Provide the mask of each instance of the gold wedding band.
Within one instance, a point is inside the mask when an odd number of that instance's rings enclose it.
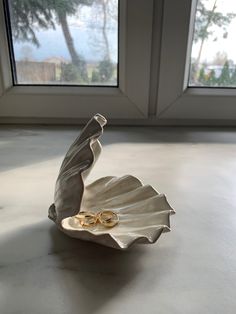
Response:
[[[119,220],[118,215],[114,212],[110,210],[102,210],[97,213],[96,213],[89,211],[82,211],[78,213],[75,217],[75,218],[79,220],[80,225],[83,227],[91,227],[95,226],[98,222],[105,227],[110,228],[111,228],[118,224]]]
[[[104,226],[109,228],[113,227],[118,224],[119,219],[117,214],[114,212],[110,210],[104,210],[99,212],[98,211],[97,218],[98,216],[98,221]]]
[[[88,227],[95,226],[97,222],[97,216],[92,212],[86,211],[82,211],[74,217],[77,219],[78,219],[82,227]]]

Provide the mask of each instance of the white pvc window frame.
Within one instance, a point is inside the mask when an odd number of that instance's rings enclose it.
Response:
[[[181,120],[185,122],[195,120],[203,121],[207,120],[210,125],[214,120],[223,125],[225,121],[232,121],[236,119],[236,89],[222,88],[202,88],[188,87],[188,79],[190,63],[190,58],[195,16],[197,1],[181,0],[175,1],[169,0],[165,0],[163,10],[162,40],[161,47],[160,67],[156,117],[160,121]]]
[[[236,117],[236,89],[219,88],[200,88],[188,87],[188,79],[193,31],[197,0],[120,0],[120,18],[119,29],[120,33],[119,50],[119,87],[92,87],[12,86],[11,72],[3,11],[2,0],[0,6],[0,122],[39,123],[43,122],[52,123],[72,123],[86,119],[98,112],[119,124],[170,125],[202,124],[209,125],[235,125]]]
[[[118,119],[145,119],[148,115],[149,94],[152,39],[153,11],[153,0],[120,0],[119,43],[119,87],[99,87],[55,86],[14,86],[11,75],[11,68],[7,38],[4,11],[3,0],[0,1],[0,40],[1,44],[0,57],[0,120],[4,121],[12,121],[16,118],[23,118],[27,121],[31,121],[39,119],[43,120],[48,118],[59,119],[79,119],[87,118],[98,112],[105,115],[107,118]]]

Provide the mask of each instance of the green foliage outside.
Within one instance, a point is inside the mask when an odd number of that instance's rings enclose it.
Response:
[[[114,66],[112,62],[110,60],[106,59],[106,60],[101,61],[98,66],[97,69],[93,70],[92,75],[91,81],[94,83],[102,82],[106,82],[110,80],[112,78],[114,71]]]
[[[103,60],[90,72],[92,73],[88,73],[88,83],[90,82],[95,85],[98,84],[105,83],[111,81],[114,77],[114,76],[116,65],[111,62],[111,61],[107,60]],[[63,82],[70,82],[83,83],[85,82],[83,78],[84,77],[81,77],[80,73],[75,65],[71,63],[65,64],[67,63],[62,63],[61,66],[60,81]]]
[[[216,74],[215,70],[211,70],[207,69],[207,67],[203,65],[200,70],[198,75],[197,80],[195,83],[195,86],[199,86],[220,87],[226,87],[224,86],[231,87],[235,87],[236,85],[236,67],[232,68],[229,67],[229,63],[227,60],[222,67],[220,75],[216,76]]]
[[[69,83],[70,82],[76,82],[80,83],[84,81],[83,80],[79,72],[77,67],[71,63],[68,64],[62,63],[61,66],[60,81]]]

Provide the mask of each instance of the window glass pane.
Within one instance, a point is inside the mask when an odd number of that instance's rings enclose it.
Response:
[[[236,56],[235,43],[236,37],[235,33],[236,27],[236,0],[198,0],[195,21],[194,35],[192,47],[190,72],[189,81],[189,86],[216,87],[236,87]]]
[[[8,7],[14,59],[15,83],[20,84],[87,85],[117,86],[118,42],[118,0],[48,0],[44,1],[38,0],[27,1],[17,0],[8,0]]]

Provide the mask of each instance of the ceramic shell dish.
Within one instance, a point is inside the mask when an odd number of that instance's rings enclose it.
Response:
[[[157,193],[154,188],[149,185],[144,185],[135,176],[127,175],[120,177],[109,176],[100,178],[91,184],[86,186],[84,182],[95,163],[101,151],[101,146],[98,140],[103,131],[103,127],[106,123],[106,119],[102,116],[97,114],[90,120],[82,131],[81,134],[70,147],[62,163],[56,183],[54,199],[54,203],[49,207],[49,218],[55,222],[59,229],[69,236],[75,238],[96,242],[100,244],[119,249],[128,249],[134,242],[143,243],[154,243],[163,232],[170,231],[170,215],[175,212],[168,203],[166,199],[165,195]],[[83,228],[74,216],[81,211],[91,211],[96,212],[102,209],[108,209],[114,211],[119,216],[119,222],[114,228],[106,228],[98,224],[95,227]]]

